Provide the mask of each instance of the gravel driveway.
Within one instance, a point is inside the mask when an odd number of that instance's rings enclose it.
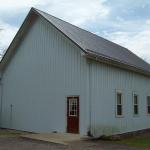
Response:
[[[116,144],[112,144],[112,142],[106,141],[81,141],[70,143],[70,145],[68,146],[64,146],[62,145],[45,142],[33,140],[30,140],[18,137],[0,137],[0,150],[142,150],[140,149],[134,148],[130,148],[126,146]]]

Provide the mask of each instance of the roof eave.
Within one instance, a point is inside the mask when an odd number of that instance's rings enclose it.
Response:
[[[86,50],[87,52],[85,56],[90,59],[106,64],[119,68],[134,72],[147,76],[150,76],[150,72],[147,71],[143,69],[127,64],[126,63],[115,60],[112,59],[102,55],[95,53],[92,51]]]

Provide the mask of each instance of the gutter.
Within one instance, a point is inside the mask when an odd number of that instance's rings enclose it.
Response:
[[[92,84],[92,78],[91,77],[92,73],[91,70],[92,72],[91,66],[91,62],[89,62],[88,65],[88,91],[89,95],[88,93],[89,98],[88,96],[89,102],[89,124],[88,131],[87,135],[89,136],[93,136],[92,133],[92,99],[91,101],[92,97],[91,93],[92,95],[91,90],[92,86],[91,88]]]
[[[99,62],[103,63],[119,68],[124,69],[138,73],[143,75],[148,76],[150,77],[150,72],[145,70],[142,68],[140,68],[136,66],[134,66],[125,62],[121,61],[118,60],[104,55],[97,53],[94,52],[90,50],[86,49],[87,54],[86,52],[85,57],[90,58],[88,59],[92,59]]]

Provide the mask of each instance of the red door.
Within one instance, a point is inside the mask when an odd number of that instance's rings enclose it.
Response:
[[[79,133],[79,97],[68,97],[67,100],[67,132],[70,133]]]

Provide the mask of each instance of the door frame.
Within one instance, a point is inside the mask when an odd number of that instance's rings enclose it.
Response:
[[[78,133],[77,134],[81,133],[80,132],[80,96],[78,95],[69,95],[65,97],[67,98],[66,99],[65,102],[66,100],[65,104],[66,103],[65,107],[66,111],[65,110],[66,114],[66,133],[70,133],[68,131],[68,99],[71,98],[78,98],[78,106],[79,104],[78,109]]]

